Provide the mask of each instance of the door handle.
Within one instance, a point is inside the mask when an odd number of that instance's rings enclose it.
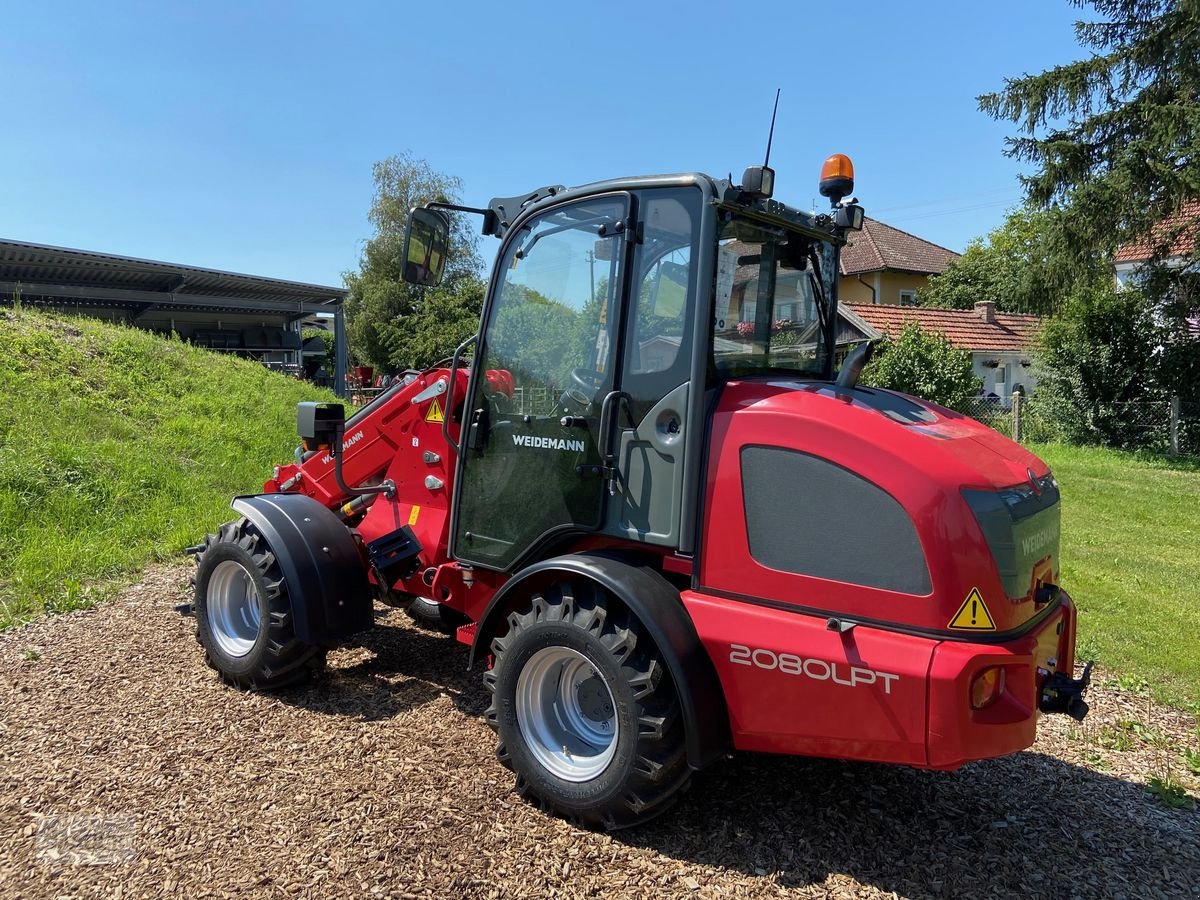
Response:
[[[602,402],[599,429],[599,447],[602,463],[601,470],[603,477],[607,480],[610,497],[615,495],[618,480],[620,476],[614,444],[617,419],[624,404],[632,398],[626,393],[617,389],[608,393]]]

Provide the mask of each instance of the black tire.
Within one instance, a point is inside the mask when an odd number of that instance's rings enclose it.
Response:
[[[461,626],[470,621],[466,616],[453,609],[431,599],[413,595],[405,610],[409,617],[419,625],[425,628],[447,634],[452,634]]]
[[[685,738],[676,689],[660,653],[637,620],[625,607],[594,582],[583,580],[556,585],[530,598],[523,608],[509,615],[507,633],[491,642],[495,666],[483,676],[492,698],[485,720],[499,734],[498,759],[517,774],[517,790],[553,812],[582,823],[611,830],[636,825],[667,811],[689,784],[691,773],[686,761]],[[607,689],[613,708],[603,698],[596,714],[611,713],[615,727],[615,748],[604,769],[586,780],[564,779],[538,759],[537,738],[532,743],[519,718],[521,681],[522,669],[539,670],[538,658],[551,658],[565,652],[583,656],[591,666],[591,674],[574,686],[581,709],[584,696],[582,686],[596,675]],[[567,715],[553,705],[556,721],[561,724]],[[573,759],[564,746],[564,758]]]
[[[197,624],[197,641],[205,648],[206,660],[226,682],[239,688],[260,691],[277,689],[308,680],[325,666],[325,649],[296,639],[287,587],[274,553],[254,525],[245,518],[222,525],[217,535],[209,535],[197,559],[194,608]],[[229,592],[243,591],[242,615],[231,625]],[[235,642],[245,646],[230,646]]]

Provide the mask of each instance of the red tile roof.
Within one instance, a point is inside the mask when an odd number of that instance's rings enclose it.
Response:
[[[853,234],[841,253],[841,274],[854,275],[875,271],[890,270],[926,274],[941,274],[950,262],[959,258],[960,254],[873,219],[866,217],[862,230]]]
[[[1168,217],[1152,228],[1150,235],[1123,245],[1118,249],[1114,257],[1114,262],[1144,262],[1152,258],[1157,244],[1173,237],[1167,257],[1190,256],[1196,247],[1197,233],[1197,222],[1200,222],[1200,201],[1187,201],[1181,207],[1178,213]],[[1192,223],[1190,227],[1182,227],[1188,223]],[[1172,234],[1178,230],[1179,234]]]
[[[988,351],[1023,351],[1035,345],[1041,318],[1035,315],[996,312],[994,324],[986,322],[977,310],[945,309],[887,305],[859,304],[845,304],[855,313],[877,330],[896,336],[909,321],[916,321],[922,330],[942,332],[957,349]]]

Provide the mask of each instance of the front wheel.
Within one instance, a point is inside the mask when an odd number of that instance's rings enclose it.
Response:
[[[197,639],[205,650],[207,662],[229,683],[245,689],[270,690],[302,682],[325,666],[325,650],[296,639],[287,586],[275,556],[259,531],[246,519],[222,525],[217,535],[210,535],[197,559],[194,606],[197,624]]]
[[[461,626],[470,621],[466,616],[447,606],[432,599],[414,595],[405,610],[409,617],[419,625],[427,629],[436,631],[446,634],[452,634]]]
[[[517,773],[517,788],[562,815],[609,829],[631,826],[668,810],[690,779],[676,689],[660,654],[636,618],[613,597],[591,581],[560,584],[530,598],[525,608],[509,616],[509,632],[491,642],[496,664],[484,677],[492,697],[486,720],[499,735],[498,758]]]

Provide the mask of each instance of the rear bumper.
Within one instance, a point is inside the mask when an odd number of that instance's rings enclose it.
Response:
[[[1067,593],[1062,591],[1057,609],[1029,632],[1002,644],[939,642],[930,665],[927,741],[928,766],[947,770],[975,760],[1012,754],[1032,745],[1036,737],[1036,723],[1042,711],[1059,711],[1045,696],[1048,686],[1072,684],[1081,696],[1084,685],[1073,679],[1076,607]],[[990,668],[1003,669],[1005,689],[995,701],[981,710],[971,707],[971,689],[975,678]]]
[[[845,632],[830,628],[828,616],[789,611],[694,591],[683,591],[682,599],[720,680],[729,716],[729,728],[735,749],[954,769],[968,762],[1015,753],[1033,744],[1042,690],[1053,673],[1072,674],[1076,610],[1066,593],[1061,594],[1056,607],[1027,632],[1003,642],[987,643],[918,635],[860,624]],[[994,703],[982,710],[971,709],[971,687],[975,676],[994,665],[1005,668],[1005,691]]]

